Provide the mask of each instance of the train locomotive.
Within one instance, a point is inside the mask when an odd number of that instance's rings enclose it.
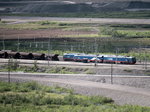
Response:
[[[91,62],[106,63],[113,63],[128,64],[135,64],[136,62],[136,58],[134,57],[124,56],[108,55],[93,55],[85,54],[71,53],[67,53],[63,55],[63,57],[64,61],[68,61],[83,62]]]

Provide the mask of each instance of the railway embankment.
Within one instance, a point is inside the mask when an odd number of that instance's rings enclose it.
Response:
[[[65,87],[74,89],[76,93],[78,93],[86,95],[100,95],[112,98],[115,102],[117,104],[123,105],[126,104],[139,105],[146,106],[150,106],[150,101],[149,103],[150,97],[149,92],[150,94],[150,89],[146,88],[137,88],[123,85],[113,84],[109,84],[96,82],[84,80],[78,79],[74,77],[76,76],[69,77],[72,75],[67,75],[63,77],[58,76],[60,75],[39,74],[27,73],[29,74],[19,73],[11,73],[11,82],[37,81],[38,82],[47,85],[51,86],[53,85],[57,85]],[[8,77],[7,78],[7,73],[0,73],[0,80],[5,81],[7,81]],[[80,75],[80,77],[84,77],[84,75]],[[95,76],[95,79],[97,79],[97,76]],[[145,77],[145,79],[148,79],[148,77]],[[126,79],[128,79],[127,76]],[[90,76],[89,78],[91,79]]]
[[[55,74],[39,73],[31,73],[15,72],[11,72],[10,74],[13,78],[14,75],[20,77],[29,77],[34,78],[32,77],[43,78],[51,79],[49,78],[59,79],[76,80],[81,80],[86,81],[97,82],[99,84],[110,84],[121,85],[133,87],[138,88],[144,88],[148,90],[150,90],[150,76],[137,76],[121,75],[113,75],[111,78],[111,75],[91,75],[87,74],[89,75],[83,74]],[[7,76],[8,74],[7,72],[0,72],[1,76]]]

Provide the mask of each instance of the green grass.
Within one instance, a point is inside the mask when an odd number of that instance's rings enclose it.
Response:
[[[92,34],[81,34],[77,35],[65,35],[62,37],[66,37],[77,38],[81,38],[86,37],[84,38],[89,38],[102,37],[110,37],[110,35],[106,35]]]
[[[91,31],[95,31],[97,29],[94,27],[87,27],[83,26],[86,25],[84,23],[80,23],[81,26],[75,27],[79,24],[76,24],[76,26],[63,29],[65,31],[84,31],[88,32]],[[75,25],[75,24],[74,23],[74,25]]]
[[[100,96],[86,96],[74,93],[73,90],[68,89],[57,86],[50,87],[48,86],[41,85],[35,82],[15,83],[0,82],[0,111],[3,112],[71,112],[99,112],[149,112],[150,108],[148,107],[137,106],[129,105],[125,105],[121,106],[114,104],[112,99]]]
[[[67,28],[65,27],[70,25],[68,23],[64,23],[52,21],[53,22],[49,21],[45,21],[33,22],[24,23],[16,24],[6,24],[5,20],[4,22],[3,20],[0,24],[0,28],[11,29],[15,29],[19,30],[26,29],[35,29],[33,30],[42,29],[48,29],[63,28]]]
[[[150,24],[109,24],[111,25],[107,25],[107,26],[118,29],[149,29],[150,28]]]
[[[103,35],[101,34],[106,35],[108,35],[108,37],[121,38],[150,38],[150,31],[147,29],[143,29],[141,30],[135,27],[131,28],[133,29],[127,28],[129,29],[124,29],[129,26],[127,25],[126,26],[122,25],[120,26],[118,25],[119,28],[114,27],[106,25],[107,26],[100,27],[99,35]],[[132,25],[129,25],[130,28],[131,26]]]
[[[11,67],[9,63],[9,67],[7,64],[2,66],[0,66],[0,72],[6,72],[10,71],[13,72],[17,72],[32,73],[48,73],[63,74],[84,74],[88,72],[86,71],[90,71],[90,69],[84,68],[79,68],[67,67],[63,66],[65,67],[57,66],[49,65],[48,67],[48,61],[46,66],[38,66],[38,63],[31,64],[31,66],[27,66],[19,65],[19,61],[17,64],[17,66],[14,64],[15,62],[16,61],[12,62],[12,63]],[[10,68],[12,69],[9,69]]]
[[[118,30],[118,33],[125,35],[125,37],[130,38],[150,38],[150,31],[143,31],[129,30]]]

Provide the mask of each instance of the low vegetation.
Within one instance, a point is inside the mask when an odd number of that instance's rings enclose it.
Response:
[[[64,88],[57,86],[50,87],[38,84],[39,83],[33,82],[28,82],[22,83],[16,82],[18,83],[12,83],[0,82],[0,111],[5,112],[38,112],[71,112],[92,112],[90,111],[97,112],[126,112],[130,111],[131,112],[148,112],[150,111],[150,107],[145,107],[129,105],[117,106],[119,105],[114,104],[112,99],[100,96],[87,96],[76,94],[72,90]]]
[[[150,31],[146,31],[132,30],[118,30],[112,27],[104,26],[106,27],[101,27],[100,30],[99,35],[103,34],[104,35],[110,35],[108,36],[113,37],[116,38],[114,37],[119,38],[150,38]]]
[[[64,26],[70,26],[68,25],[70,24],[57,22],[53,21],[55,22],[46,21],[32,22],[17,24],[7,24],[7,22],[3,21],[0,23],[0,28],[13,29],[21,30],[24,29],[31,29],[35,30],[40,29],[51,29],[56,28],[54,29],[59,28],[67,28]]]
[[[19,61],[18,61],[11,59],[11,61],[9,61],[9,63],[5,65],[1,65],[0,68],[0,72],[9,72],[7,71],[13,72],[17,72],[32,73],[48,73],[63,74],[95,74],[95,72],[92,72],[92,70],[88,68],[68,67],[63,66],[63,67],[55,65],[49,65],[48,67],[48,62],[46,66],[39,66],[37,62],[35,62],[29,66],[27,65],[28,66],[22,65],[18,65],[20,64]]]

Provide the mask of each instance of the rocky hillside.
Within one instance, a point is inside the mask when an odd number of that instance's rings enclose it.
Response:
[[[133,11],[146,10],[150,10],[150,1],[146,0],[135,1],[133,0],[105,0],[98,1],[100,0],[93,0],[91,3],[91,0],[80,0],[64,1],[60,0],[56,1],[55,0],[43,1],[25,1],[17,0],[20,2],[5,2],[1,2],[0,5],[0,11],[2,12],[19,13],[46,13],[44,14],[51,13],[67,13],[65,12],[74,13],[91,12],[96,12],[113,11]],[[82,3],[80,2],[82,1]],[[74,2],[75,1],[77,2]]]

